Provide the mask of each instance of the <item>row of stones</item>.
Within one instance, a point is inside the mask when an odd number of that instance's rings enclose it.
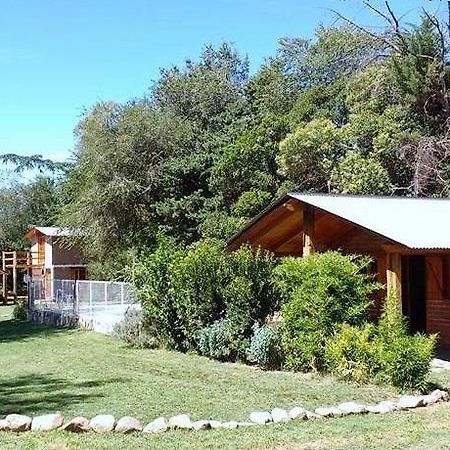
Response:
[[[396,401],[383,401],[374,405],[365,405],[353,402],[342,403],[336,406],[316,408],[313,412],[300,407],[295,407],[288,411],[280,408],[275,408],[271,411],[257,411],[250,413],[250,422],[239,422],[235,421],[223,422],[212,420],[201,420],[192,422],[188,415],[184,414],[176,415],[167,420],[163,417],[157,418],[145,426],[136,418],[129,416],[123,417],[116,422],[114,415],[98,415],[90,420],[84,417],[77,417],[65,423],[61,413],[48,414],[31,418],[25,415],[11,414],[0,420],[0,431],[7,430],[18,432],[25,431],[49,431],[57,429],[74,432],[85,432],[91,430],[98,433],[104,433],[114,431],[121,433],[141,432],[148,433],[161,433],[171,429],[200,430],[220,428],[234,429],[238,427],[286,422],[297,419],[307,419],[345,416],[343,415],[369,413],[382,414],[400,410],[410,409],[430,405],[442,401],[449,401],[448,392],[436,390],[429,394],[419,396],[405,395]]]

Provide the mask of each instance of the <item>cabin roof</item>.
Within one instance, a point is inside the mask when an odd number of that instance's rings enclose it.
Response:
[[[39,232],[43,235],[53,237],[65,237],[78,236],[79,232],[71,228],[59,227],[51,227],[47,226],[45,227],[39,226],[35,226],[26,232],[25,237],[30,238],[35,231]]]
[[[291,192],[271,205],[246,225],[243,230],[234,236],[229,242],[229,246],[236,241],[242,240],[244,234],[248,231],[260,220],[276,208],[292,199],[319,209],[344,219],[349,222],[372,231],[382,236],[412,249],[450,249],[450,199],[441,199],[398,197],[359,196],[345,195],[317,194],[306,194],[295,192]]]

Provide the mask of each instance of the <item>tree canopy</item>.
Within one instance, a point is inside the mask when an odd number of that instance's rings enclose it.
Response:
[[[124,103],[100,102],[86,110],[77,127],[75,161],[57,187],[59,203],[57,219],[63,225],[86,228],[83,244],[87,254],[97,261],[105,261],[134,247],[152,247],[158,235],[163,232],[178,241],[189,243],[204,237],[227,239],[251,217],[287,190],[360,194],[448,196],[450,191],[449,98],[448,26],[425,10],[420,24],[402,25],[391,9],[380,11],[368,6],[386,20],[386,29],[374,31],[344,20],[340,25],[318,28],[313,39],[294,37],[280,39],[277,51],[254,73],[250,73],[248,59],[227,42],[216,47],[207,45],[197,60],[188,59],[183,66],[164,68],[145,96]],[[52,169],[51,163],[35,156],[16,161],[13,155],[4,155],[2,160],[16,163],[19,169],[30,166]],[[14,203],[12,191],[3,191],[1,203],[5,205]],[[48,197],[49,215],[42,220],[49,222],[54,212],[53,194]],[[14,206],[0,206],[0,217],[3,210]]]

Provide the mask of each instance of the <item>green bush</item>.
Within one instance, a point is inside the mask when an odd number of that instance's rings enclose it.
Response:
[[[355,381],[358,383],[366,383],[371,380],[376,373],[378,366],[378,351],[375,339],[376,335],[376,327],[372,324],[367,324],[361,327],[357,327],[343,324],[335,334],[329,338],[326,346],[325,353],[326,369],[331,373],[345,380]]]
[[[226,263],[227,281],[222,287],[221,292],[225,308],[226,317],[235,340],[239,356],[245,358],[245,350],[248,346],[250,338],[253,332],[253,324],[258,323],[263,323],[266,318],[279,308],[279,292],[273,281],[273,272],[276,262],[271,254],[262,250],[255,251],[245,246],[232,253],[226,253]]]
[[[328,371],[342,378],[362,383],[371,380],[388,382],[402,390],[409,390],[414,389],[425,390],[427,387],[430,364],[436,344],[436,336],[414,335],[408,334],[407,323],[401,313],[396,296],[390,293],[385,302],[381,319],[378,325],[369,324],[359,327],[342,325],[339,331],[328,339],[325,353],[326,367]]]
[[[160,344],[157,329],[146,319],[142,311],[131,309],[126,312],[124,319],[114,326],[113,333],[117,338],[123,341],[132,347],[141,348],[157,348]]]
[[[275,326],[270,326],[266,325],[260,326],[256,323],[253,328],[254,332],[253,336],[251,337],[250,344],[247,350],[247,355],[248,361],[255,364],[264,369],[278,369],[281,367],[283,358],[283,352],[281,344],[281,337],[278,330]]]
[[[198,333],[198,351],[203,355],[215,359],[223,361],[234,360],[235,356],[235,352],[233,348],[233,339],[226,321],[222,319],[217,321],[210,325],[201,329]]]
[[[224,317],[225,305],[221,290],[227,284],[226,261],[226,256],[220,243],[211,240],[209,241],[201,241],[188,248],[186,253],[181,257],[172,261],[170,265],[169,286],[169,294],[179,320],[180,330],[184,340],[178,344],[185,349],[195,347],[197,333],[201,329]]]
[[[184,255],[183,251],[170,239],[163,236],[159,236],[155,250],[151,253],[141,253],[129,264],[126,270],[127,274],[127,280],[133,284],[137,289],[140,300],[147,320],[155,325],[160,336],[160,339],[164,346],[175,348],[183,341],[184,337],[181,331],[179,321],[172,296],[169,295],[170,277],[170,265],[176,260],[180,258]]]
[[[416,389],[423,390],[427,387],[430,364],[436,348],[437,339],[435,335],[428,336],[419,334],[413,335],[408,334],[407,323],[400,311],[398,297],[391,292],[387,297],[383,307],[383,312],[378,327],[378,335],[377,342],[380,348],[379,354],[381,369],[381,377],[400,389]]]
[[[388,343],[384,342],[381,355],[383,375],[395,386],[403,390],[417,389],[425,391],[428,385],[428,378],[430,371],[430,363],[434,353],[436,342],[436,336],[428,336],[417,334],[412,336],[405,336],[394,340]]]
[[[275,270],[275,279],[283,298],[282,314],[283,318],[283,339],[287,368],[295,370],[321,370],[324,365],[324,351],[328,337],[334,333],[339,324],[360,325],[367,319],[368,309],[371,302],[370,294],[380,286],[364,273],[370,259],[354,256],[345,256],[337,252],[327,252],[303,258],[286,258]]]
[[[229,333],[233,336],[233,354],[243,358],[252,333],[252,325],[256,322],[262,323],[278,306],[278,291],[272,280],[272,274],[275,263],[272,255],[264,251],[253,251],[249,248],[245,247],[231,253],[224,250],[222,242],[212,240],[204,240],[185,248],[176,245],[170,239],[160,237],[158,245],[153,253],[139,256],[128,268],[128,279],[137,287],[146,316],[158,329],[161,335],[161,341],[173,348],[184,351],[195,348],[198,342],[197,337],[200,330],[223,318],[227,321]]]
[[[12,314],[13,319],[15,320],[19,320],[23,321],[27,319],[27,307],[24,301],[18,301],[14,306]]]

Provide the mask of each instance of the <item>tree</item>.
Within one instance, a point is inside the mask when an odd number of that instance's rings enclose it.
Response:
[[[24,233],[32,226],[49,226],[55,224],[56,217],[59,210],[61,200],[57,183],[51,178],[41,176],[37,178],[29,184],[19,184],[12,187],[0,190],[0,249],[7,250],[19,250],[27,248],[28,245],[24,238]]]

